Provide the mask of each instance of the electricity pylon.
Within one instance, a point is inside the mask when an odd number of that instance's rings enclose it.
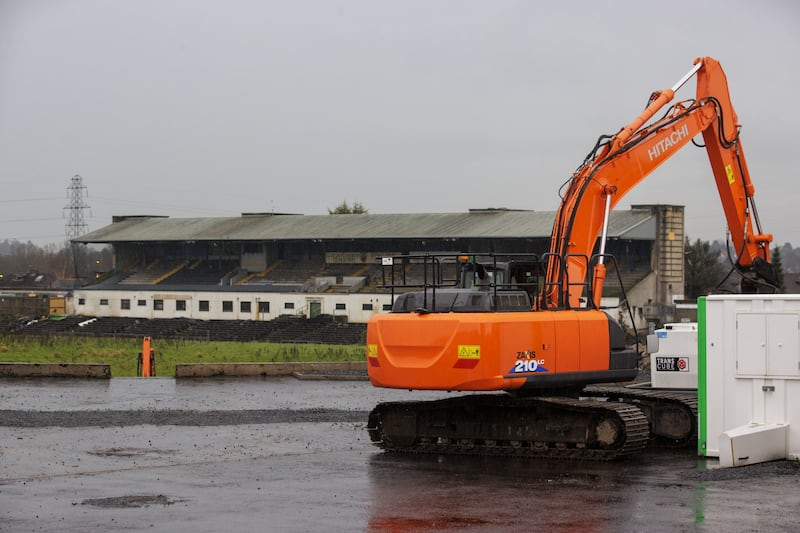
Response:
[[[68,219],[65,228],[65,232],[67,237],[70,241],[83,235],[88,232],[88,226],[85,220],[84,211],[91,208],[85,201],[88,196],[87,188],[83,183],[83,178],[76,174],[71,179],[71,185],[67,187],[68,193],[69,204],[63,208],[65,213],[68,212]]]

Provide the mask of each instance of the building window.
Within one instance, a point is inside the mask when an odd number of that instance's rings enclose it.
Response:
[[[130,299],[121,299],[120,304],[122,310],[130,310],[131,308],[131,304]]]
[[[391,311],[392,309],[392,304],[383,304],[382,309],[385,311]]]
[[[270,303],[267,301],[262,301],[258,302],[258,312],[261,313],[269,313],[270,311]]]
[[[208,312],[209,310],[209,301],[207,300],[200,300],[199,303],[199,311],[202,312]]]
[[[284,309],[294,309],[294,302],[285,302],[284,305]]]
[[[186,311],[186,300],[176,300],[176,311]]]
[[[85,298],[79,298],[78,301],[78,305],[85,305]]]
[[[153,309],[159,311],[163,311],[164,309],[164,303],[163,299],[154,299],[153,302]]]
[[[344,303],[336,303],[335,305],[335,309],[338,310],[345,310],[346,308],[346,304]]]
[[[364,303],[366,304],[362,304],[362,310],[365,311],[369,311],[373,310],[373,304],[369,303]]]
[[[240,312],[245,313],[250,313],[251,311],[251,302],[249,301],[241,301],[240,304]]]
[[[100,302],[99,302],[101,306],[107,306],[109,303],[108,299],[100,299]]]
[[[222,311],[225,312],[233,312],[233,302],[231,301],[223,301],[222,304]]]
[[[137,301],[137,305],[141,307],[147,306],[146,305],[146,300],[140,299],[138,300]]]

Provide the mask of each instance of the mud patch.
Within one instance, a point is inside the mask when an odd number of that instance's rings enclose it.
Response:
[[[325,370],[315,371],[297,371],[292,373],[292,376],[300,380],[305,380],[310,381],[315,380],[338,381],[368,381],[369,379],[366,371],[356,370]]]
[[[142,448],[132,448],[112,448],[89,451],[90,454],[103,457],[140,457],[156,455],[168,455],[176,453],[176,450],[166,449]]]
[[[87,505],[102,508],[139,508],[154,505],[160,505],[165,506],[173,504],[180,500],[173,500],[164,495],[128,495],[128,496],[88,499],[82,501],[80,505]]]
[[[415,518],[395,516],[396,517],[383,517],[370,520],[369,527],[369,531],[402,531],[408,533],[436,531],[442,529],[450,530],[453,529],[464,529],[487,525],[491,522],[478,518],[455,516],[444,516],[428,518]]]

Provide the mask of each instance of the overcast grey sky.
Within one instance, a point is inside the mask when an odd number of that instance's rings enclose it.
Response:
[[[182,217],[238,216],[242,212],[266,211],[323,214],[343,201],[359,201],[373,213],[458,212],[481,206],[555,211],[559,186],[579,164],[600,134],[615,132],[641,112],[651,91],[671,87],[699,56],[714,56],[726,70],[764,230],[773,233],[777,242],[800,246],[797,158],[800,70],[800,3],[795,1],[675,0],[668,2],[357,0],[213,1],[209,0],[65,1],[0,0],[0,174],[2,181],[0,237],[42,244],[65,241],[62,213],[71,176],[81,174],[88,189],[90,231],[111,223],[112,214],[154,214]],[[687,234],[692,238],[725,239],[725,222],[704,150],[688,146],[621,201],[620,209],[639,202],[686,205]],[[677,96],[694,97],[693,79]]]

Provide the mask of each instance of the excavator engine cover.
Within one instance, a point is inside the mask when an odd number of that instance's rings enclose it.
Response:
[[[374,316],[368,325],[367,336],[369,378],[375,386],[391,388],[471,391],[574,388],[596,383],[633,380],[638,373],[636,352],[625,347],[621,326],[603,311],[591,309],[497,313],[392,313]]]

